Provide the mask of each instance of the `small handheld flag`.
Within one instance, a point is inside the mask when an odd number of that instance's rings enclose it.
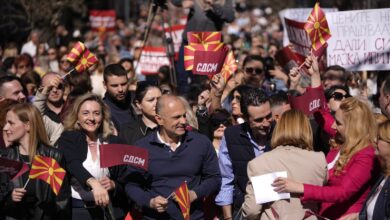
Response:
[[[86,49],[82,56],[78,61],[76,65],[75,70],[80,73],[84,72],[84,70],[85,70],[97,63],[98,61],[97,57],[87,49]]]
[[[40,179],[44,181],[50,185],[53,191],[57,196],[59,192],[63,182],[66,172],[63,168],[61,168],[55,159],[48,157],[47,157],[36,155],[33,160],[32,165],[29,176],[29,179]]]
[[[66,58],[69,62],[74,62],[78,60],[83,54],[86,48],[85,46],[82,42],[78,41],[73,47],[69,53]]]
[[[326,42],[331,36],[330,30],[327,22],[325,14],[322,10],[319,5],[319,2],[317,2],[309,16],[304,28],[308,34],[312,42],[312,47],[314,51],[316,51],[320,49],[326,44]]]
[[[191,207],[189,192],[188,187],[186,182],[184,182],[175,190],[174,194],[176,198],[177,203],[178,202],[184,218],[185,220],[189,220],[190,218],[190,205]]]
[[[237,70],[238,66],[234,57],[233,51],[229,51],[225,59],[224,64],[221,71],[221,74],[225,81],[226,83],[229,79],[234,73]]]

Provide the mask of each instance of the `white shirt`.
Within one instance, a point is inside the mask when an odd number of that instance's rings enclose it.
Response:
[[[332,162],[327,165],[328,170],[332,169],[337,161],[340,155],[340,150]]]
[[[159,141],[167,146],[169,146],[171,148],[170,144],[167,143],[163,141],[158,131],[157,133],[157,137]],[[177,149],[180,145],[182,143],[179,141],[176,146]]]
[[[367,203],[367,220],[373,220],[374,209],[376,204],[376,202],[381,191],[387,179],[388,178],[384,178],[381,182],[380,184],[377,188],[375,192],[369,199]]]
[[[98,139],[97,146],[97,157],[95,161],[92,160],[92,154],[89,147],[88,146],[88,151],[86,160],[83,162],[83,166],[92,176],[98,180],[105,176],[109,176],[109,172],[108,168],[100,168],[100,153],[99,148],[100,142]],[[72,185],[71,190],[72,194],[72,198],[79,199],[81,200],[80,194],[76,191],[74,189]]]

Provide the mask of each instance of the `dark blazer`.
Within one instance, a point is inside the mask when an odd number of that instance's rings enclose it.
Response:
[[[390,180],[389,178],[385,181],[384,185],[379,194],[374,208],[373,219],[383,219],[389,220],[390,218],[390,198],[389,194],[390,190]],[[362,209],[359,214],[359,220],[366,220],[367,218],[367,203],[370,198],[376,191],[378,187],[384,178],[386,178],[382,174],[372,189],[363,205]]]
[[[43,181],[39,180],[35,180],[35,188],[36,206],[31,210],[27,212],[34,213],[33,219],[71,219],[69,201],[71,193],[68,177],[66,175],[58,195],[58,196],[55,195],[50,186],[50,185]],[[6,199],[3,209],[7,218],[20,218],[20,214],[23,213],[23,201],[18,203],[13,202],[10,193],[9,193]],[[36,155],[39,155],[53,158],[59,163],[61,167],[65,168],[65,164],[62,153],[58,150],[52,147],[41,144],[38,146]],[[12,160],[20,161],[20,155],[17,146],[12,146],[1,151],[2,156]],[[21,176],[12,181],[13,187],[11,188],[22,188],[24,184]]]
[[[91,191],[90,187],[86,185],[86,181],[93,176],[84,168],[82,164],[86,159],[88,151],[88,146],[86,139],[86,135],[81,131],[64,131],[58,141],[58,148],[63,152],[66,163],[66,169],[72,177],[74,177],[85,191]],[[114,191],[110,193],[110,197],[114,208],[114,214],[116,218],[121,217],[126,214],[127,206],[127,199],[126,199],[123,187],[118,181],[124,171],[124,166],[115,166],[109,168],[110,175],[110,179],[114,181],[116,186]],[[110,143],[114,143],[123,144],[124,142],[116,136],[109,136],[106,142]]]

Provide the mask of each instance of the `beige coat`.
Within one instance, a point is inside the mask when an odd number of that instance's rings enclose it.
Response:
[[[315,152],[305,150],[291,146],[279,146],[273,150],[265,153],[249,162],[247,170],[249,181],[246,190],[245,201],[242,207],[243,211],[243,216],[247,219],[259,219],[263,220],[270,219],[275,219],[270,208],[271,207],[277,212],[280,220],[299,220],[303,219],[306,209],[317,211],[317,203],[306,203],[302,206],[299,196],[292,194],[291,199],[285,200],[280,200],[272,203],[268,203],[263,207],[262,205],[256,204],[256,201],[252,184],[250,180],[252,177],[273,172],[283,171],[287,171],[287,177],[295,180],[299,182],[322,186],[326,182],[327,176],[327,164],[325,156],[322,152]],[[308,219],[316,219],[315,217],[307,218]]]

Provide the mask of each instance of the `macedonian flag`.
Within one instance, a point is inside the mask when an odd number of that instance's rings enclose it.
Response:
[[[79,41],[80,42],[77,42],[71,50],[69,54],[67,54],[67,58],[66,59],[70,62],[75,62],[79,60],[82,56],[86,48],[84,44],[83,43]]]
[[[98,62],[98,60],[96,56],[87,49],[86,49],[82,56],[78,61],[75,68],[77,72],[82,73],[82,72]]]
[[[236,61],[234,57],[233,51],[231,50],[230,50],[227,55],[224,62],[221,72],[222,77],[223,77],[225,82],[227,82],[229,79],[234,73],[237,70],[238,66]]]
[[[221,43],[221,32],[188,32],[187,35],[188,43],[189,45],[200,44],[217,44]]]
[[[183,182],[175,191],[174,193],[176,198],[177,203],[178,202],[184,218],[184,220],[189,220],[190,218],[190,205],[191,207],[189,192],[188,187],[186,182]]]
[[[32,165],[29,176],[30,179],[40,179],[44,181],[50,185],[53,191],[57,196],[59,192],[65,176],[66,172],[63,168],[61,168],[55,159],[48,157],[47,157],[36,155],[33,160]]]
[[[326,44],[326,42],[331,36],[330,30],[327,22],[325,14],[322,10],[319,5],[319,2],[317,2],[314,7],[310,15],[309,16],[304,28],[309,35],[310,38],[312,42],[312,47],[315,51],[319,50],[322,46]]]

